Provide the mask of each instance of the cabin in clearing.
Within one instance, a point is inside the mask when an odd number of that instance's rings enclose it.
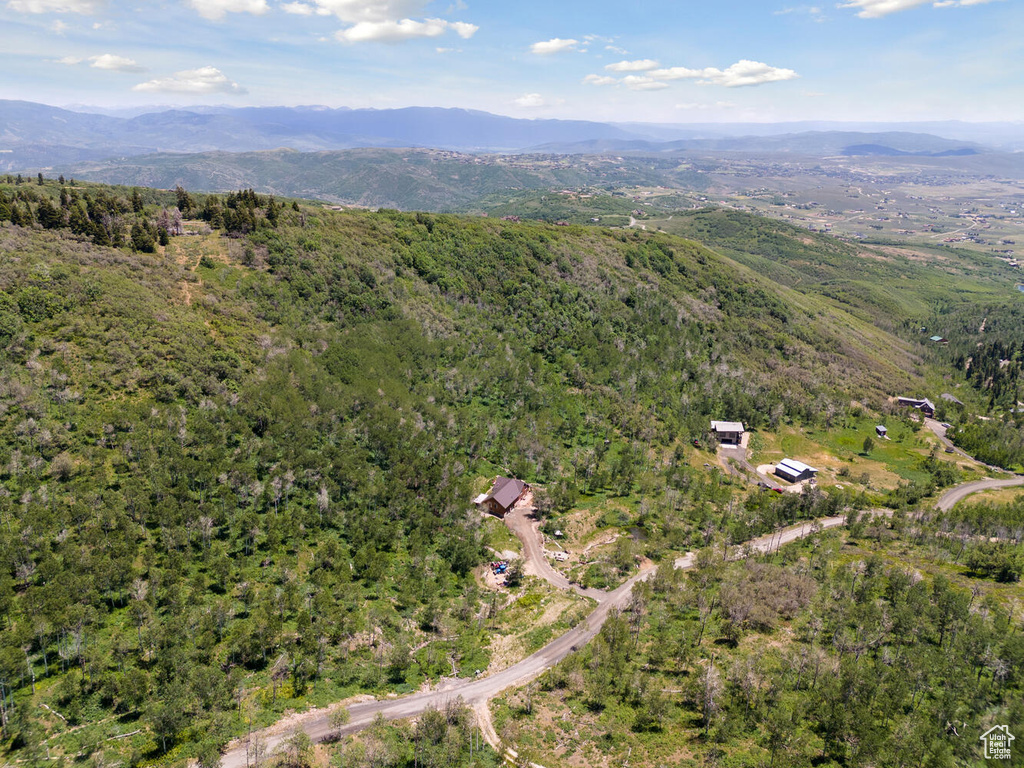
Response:
[[[475,503],[486,511],[500,518],[504,517],[524,495],[529,488],[527,484],[521,480],[499,476],[494,481],[490,490],[474,499]]]
[[[897,402],[901,405],[914,408],[919,410],[926,416],[930,417],[934,416],[935,410],[935,405],[927,398],[922,399],[907,397],[898,397]]]

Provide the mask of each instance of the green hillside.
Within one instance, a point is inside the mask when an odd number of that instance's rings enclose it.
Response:
[[[595,577],[613,582],[632,572],[639,557],[664,557],[721,535],[739,541],[780,524],[874,501],[842,491],[733,505],[748,489],[707,466],[690,443],[705,440],[709,418],[741,419],[753,430],[824,427],[858,401],[880,411],[888,398],[950,372],[906,328],[919,307],[996,290],[976,276],[937,277],[922,297],[849,302],[781,279],[732,253],[668,234],[394,212],[336,212],[279,202],[247,192],[220,198],[78,185],[0,184],[0,515],[0,551],[7,566],[0,574],[0,686],[4,751],[17,761],[111,753],[135,765],[185,759],[292,708],[368,693],[410,690],[446,675],[486,669],[493,649],[486,619],[500,609],[473,572],[506,545],[505,532],[482,523],[468,501],[499,471],[545,487],[552,516],[587,510],[600,526],[639,533],[595,565]],[[790,257],[851,267],[858,254],[830,251],[814,241]]]

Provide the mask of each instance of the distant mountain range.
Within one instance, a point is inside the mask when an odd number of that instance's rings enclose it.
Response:
[[[424,147],[465,151],[514,151],[535,145],[593,139],[635,139],[635,135],[612,125],[582,121],[515,119],[476,111],[417,107],[391,110],[263,107],[213,111],[173,110],[144,114],[129,118],[76,112],[28,102],[0,100],[0,161],[6,171],[51,166],[63,163],[164,152],[249,151],[284,148],[306,151],[335,150],[362,147]]]
[[[643,153],[685,151],[700,152],[790,153],[817,156],[855,155],[860,154],[941,156],[975,154],[992,150],[980,144],[943,138],[935,135],[902,131],[871,132],[825,131],[809,131],[798,133],[782,133],[777,135],[679,139],[668,141],[658,141],[631,139],[592,139],[580,142],[547,144],[534,148],[534,151],[574,154],[593,154],[615,152],[639,152]],[[875,151],[860,151],[871,146]]]
[[[949,139],[903,124],[897,131],[880,124],[864,124],[872,130],[844,130],[844,124],[822,123],[657,125],[653,124],[613,124],[587,121],[518,119],[471,110],[417,107],[383,110],[316,107],[200,107],[117,114],[75,111],[29,102],[0,100],[0,171],[26,171],[50,169],[84,161],[106,160],[167,152],[245,152],[284,148],[308,152],[362,148],[429,148],[468,152],[539,152],[577,154],[674,151],[769,152],[839,155],[852,146],[876,145],[895,154],[923,154],[981,152],[995,146],[1007,148],[1012,137],[1024,138],[1019,126],[1001,124],[926,124],[930,127],[949,128]]]

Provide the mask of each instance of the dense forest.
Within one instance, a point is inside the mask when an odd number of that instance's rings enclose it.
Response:
[[[547,487],[552,515],[614,497],[620,512],[603,524],[639,533],[620,563],[594,571],[608,584],[633,572],[640,557],[663,558],[720,537],[738,541],[793,521],[868,506],[873,499],[841,490],[797,496],[754,495],[687,460],[694,441],[706,440],[709,418],[739,419],[755,430],[825,423],[856,399],[883,408],[887,397],[920,384],[935,371],[912,338],[890,333],[908,326],[898,307],[878,316],[821,294],[792,292],[727,256],[677,236],[397,212],[335,212],[243,192],[222,196],[92,186],[38,178],[0,185],[0,548],[0,711],[4,749],[16,760],[84,758],[111,750],[133,765],[201,756],[210,765],[226,739],[292,708],[358,694],[411,691],[427,681],[486,668],[491,650],[483,620],[497,608],[473,572],[490,558],[488,533],[468,501],[499,471]],[[458,711],[433,723],[460,752],[475,738]],[[938,658],[955,647],[945,634],[929,647]],[[861,602],[887,590],[883,574]]]

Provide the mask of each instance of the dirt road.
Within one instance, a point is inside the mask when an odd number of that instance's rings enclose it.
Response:
[[[559,589],[573,591],[582,596],[590,598],[600,603],[607,599],[607,592],[595,589],[586,589],[569,581],[565,575],[555,569],[548,561],[543,552],[543,545],[538,522],[533,515],[531,507],[518,507],[505,516],[505,523],[523,544],[524,551],[525,569],[527,573],[538,576]]]
[[[758,471],[749,461],[747,448],[740,446],[734,446],[720,445],[717,452],[728,468],[730,460],[740,467],[744,471],[756,478],[759,483],[763,483],[767,487],[773,489],[783,489],[782,485],[773,478]]]
[[[947,511],[951,509],[961,500],[972,494],[988,490],[1024,485],[1024,477],[1017,476],[1012,478],[1002,479],[985,479],[958,486],[948,490],[939,497],[936,506],[943,511]]]
[[[508,688],[523,685],[552,667],[578,648],[587,644],[598,632],[612,610],[622,610],[628,604],[634,584],[652,576],[656,569],[651,567],[641,571],[616,589],[605,594],[605,599],[578,625],[517,664],[488,677],[452,683],[439,690],[396,698],[363,702],[349,706],[350,722],[341,729],[331,730],[326,709],[290,718],[286,725],[273,726],[257,734],[267,756],[299,729],[303,729],[314,741],[324,740],[333,733],[346,735],[365,729],[379,714],[389,721],[417,716],[430,707],[440,707],[458,696],[471,706],[487,701]],[[748,550],[766,552],[820,530],[844,525],[845,517],[839,516],[803,524],[752,540],[745,545]],[[221,768],[244,768],[249,764],[246,740],[235,740],[222,756]],[[691,568],[696,556],[692,553],[675,560],[675,568]]]
[[[924,420],[925,426],[937,436],[939,440],[946,449],[951,449],[956,454],[962,457],[981,464],[976,459],[954,445],[946,435],[946,427],[941,423],[934,419],[926,417]]]

